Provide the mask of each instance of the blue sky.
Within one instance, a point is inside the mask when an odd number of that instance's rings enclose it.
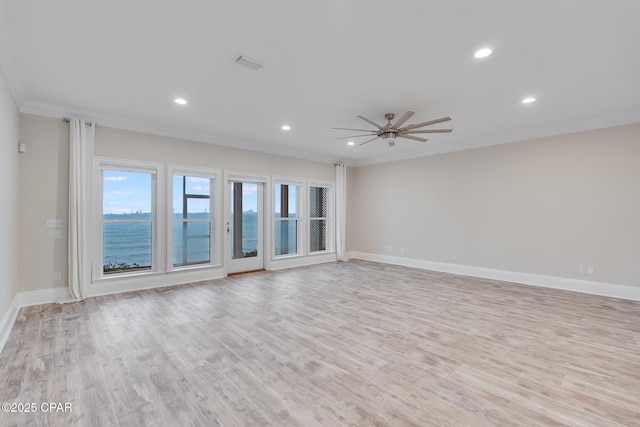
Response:
[[[151,174],[136,172],[103,170],[103,214],[124,214],[140,212],[147,213],[151,211],[151,203],[152,187]],[[186,190],[188,194],[210,194],[210,183],[209,178],[193,177],[187,177],[187,186]],[[243,211],[251,210],[257,211],[257,184],[245,183],[243,187]],[[182,213],[182,177],[174,175],[173,213]],[[188,211],[196,213],[209,212],[209,201],[205,199],[191,199],[189,203]],[[295,212],[296,187],[290,186],[289,194],[290,206],[290,212]],[[280,196],[280,187],[276,186],[276,201]],[[279,203],[276,203],[276,212],[280,212]]]
[[[120,171],[103,170],[103,214],[115,214],[134,213],[139,211],[145,213],[151,211],[151,175],[147,173]]]

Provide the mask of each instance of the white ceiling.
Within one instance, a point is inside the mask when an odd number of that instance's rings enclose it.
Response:
[[[378,1],[366,0],[252,0],[216,1],[188,0],[0,0],[0,64],[22,112],[55,117],[78,115],[104,125],[324,161],[342,160],[354,165],[379,162],[640,121],[640,0],[445,0],[437,1],[413,0]],[[392,148],[379,139],[361,147],[348,147],[345,140],[333,139],[350,134],[329,127],[369,128],[357,116],[361,114],[382,124],[385,112],[401,114],[410,109],[417,113],[408,124],[451,115],[453,120],[440,127],[454,127],[452,134],[434,134],[426,144],[402,139]],[[264,67],[256,72],[233,62],[240,53],[264,62]],[[495,53],[482,61],[472,57],[475,50],[488,45]],[[535,95],[539,101],[525,106],[519,102],[527,95]],[[188,100],[188,106],[177,106],[172,100],[180,95]],[[279,129],[285,122],[293,128],[288,133]]]

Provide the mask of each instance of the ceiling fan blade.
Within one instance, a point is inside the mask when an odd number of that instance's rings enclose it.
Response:
[[[408,111],[402,115],[392,126],[392,128],[397,129],[415,114],[413,111]]]
[[[432,129],[428,130],[409,130],[405,132],[402,133],[404,134],[408,134],[427,133],[447,133],[452,132],[453,129]]]
[[[404,134],[399,134],[398,137],[403,138],[424,142],[428,141],[428,139],[422,138]]]
[[[409,125],[402,129],[403,131],[431,125],[451,120],[451,118],[449,117],[445,117],[443,118],[437,119],[420,123],[416,124]]]
[[[376,135],[377,138],[377,133],[371,133],[369,134],[357,135],[342,137],[333,138],[336,139],[346,139],[360,137],[367,136],[371,136]]]
[[[370,129],[364,130],[366,129],[361,129],[345,128],[333,127],[331,129],[344,130],[359,131],[368,132],[372,132],[374,131]]]
[[[361,146],[370,142],[378,138],[378,136],[376,136],[376,137],[364,142],[359,144],[359,146]]]
[[[376,128],[381,130],[382,128],[383,127],[379,125],[367,118],[362,116],[359,116],[357,117],[371,124],[376,127]]]

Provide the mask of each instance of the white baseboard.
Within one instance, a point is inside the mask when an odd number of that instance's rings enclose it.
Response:
[[[279,270],[283,269],[313,265],[324,263],[333,262],[337,260],[335,253],[323,254],[311,255],[302,257],[298,256],[294,257],[286,257],[273,260],[269,263],[268,270]]]
[[[0,352],[2,351],[9,337],[10,333],[17,318],[20,308],[25,307],[42,304],[53,303],[57,301],[69,299],[70,296],[67,288],[53,288],[43,290],[24,292],[19,293],[15,296],[9,309],[0,323]]]
[[[224,271],[220,266],[215,268],[199,269],[177,271],[166,274],[150,274],[146,276],[139,275],[126,278],[119,278],[107,279],[90,285],[88,292],[89,297],[136,291],[183,284],[202,281],[219,279],[225,277]]]
[[[449,273],[517,283],[550,288],[566,290],[609,297],[640,301],[640,287],[558,277],[471,266],[392,256],[361,252],[349,252],[347,257],[366,260]]]
[[[19,310],[19,295],[16,295],[13,300],[8,310],[0,322],[0,351],[1,353],[8,339],[13,326],[17,317]]]
[[[18,294],[19,302],[19,307],[25,307],[44,304],[53,303],[70,299],[69,289],[65,287],[63,288],[54,288],[35,291],[21,292]]]

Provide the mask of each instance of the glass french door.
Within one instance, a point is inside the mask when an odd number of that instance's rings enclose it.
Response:
[[[263,200],[264,184],[260,182],[253,182],[228,180],[229,208],[227,224],[228,242],[229,246],[228,273],[234,273],[259,270],[264,269],[263,236]]]

